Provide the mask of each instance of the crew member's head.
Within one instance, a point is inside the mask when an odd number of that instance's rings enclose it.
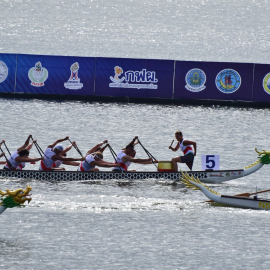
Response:
[[[134,158],[136,154],[136,152],[134,148],[133,150],[130,154],[131,157]]]
[[[64,148],[61,144],[57,144],[53,149],[53,151],[57,154],[61,153],[64,149]]]
[[[175,133],[175,137],[177,141],[182,141],[183,137],[183,135],[181,131],[177,130]]]
[[[125,153],[130,156],[134,156],[133,155],[134,150],[135,152],[134,145],[130,143],[131,144],[128,144],[125,148]]]
[[[19,156],[27,156],[25,157],[29,156],[29,151],[27,149],[23,149],[18,152]]]
[[[103,154],[100,152],[96,152],[94,156],[94,158],[97,162],[98,161],[103,159]]]

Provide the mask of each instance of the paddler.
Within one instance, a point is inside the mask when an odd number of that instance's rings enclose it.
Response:
[[[5,164],[7,162],[5,161],[0,161],[0,165]],[[0,155],[0,158],[4,156],[5,154],[3,151]]]
[[[25,167],[25,163],[33,162],[42,160],[44,158],[29,158],[29,152],[33,145],[34,141],[31,143],[29,143],[30,139],[33,136],[31,135],[30,134],[24,144],[20,147],[14,152],[13,152],[3,168],[3,169],[8,170],[21,170]],[[0,143],[4,143],[6,141],[4,140]]]
[[[117,168],[116,166],[113,170],[114,171],[128,171],[128,167],[132,164],[130,163],[147,164],[158,163],[158,161],[152,161],[152,159],[150,158],[146,159],[134,158],[136,154],[136,152],[134,148],[137,143],[139,143],[135,141],[138,139],[138,136],[135,136],[133,140],[124,148],[117,154],[116,163],[120,165],[121,166]]]
[[[176,147],[169,146],[169,150],[170,149],[175,152],[176,151],[180,148],[181,151],[183,151],[183,156],[176,157],[172,159],[173,168],[176,173],[178,170],[177,162],[178,163],[186,163],[190,170],[192,170],[192,169],[194,158],[196,155],[196,142],[184,139],[181,131],[177,130],[175,133],[175,137],[178,142],[176,146]]]
[[[62,164],[66,165],[75,166],[79,166],[80,162],[72,161],[68,161],[58,160],[53,163],[52,168],[59,168]],[[65,157],[67,156],[67,152],[70,151],[73,146],[76,146],[76,142],[74,141],[73,140],[72,144],[65,148],[60,154],[61,156]]]
[[[53,168],[53,164],[58,160],[67,162],[68,161],[82,161],[85,159],[83,158],[69,158],[62,156],[61,157],[61,152],[65,151],[64,150],[64,147],[60,144],[59,143],[69,139],[68,135],[67,137],[60,139],[56,141],[52,144],[48,146],[44,153],[44,160],[41,161],[39,169],[44,171],[57,170],[65,170],[65,168]]]
[[[97,167],[95,166],[102,167],[113,167],[117,166],[113,163],[107,162],[103,160],[103,155],[102,153],[108,145],[108,141],[106,140],[104,140],[104,141],[98,144],[91,149],[86,153],[86,157],[84,161],[83,160],[79,166],[78,171],[99,171],[99,169],[94,167]],[[101,147],[103,144],[107,144],[105,146],[101,148]],[[96,150],[100,149],[99,150],[99,151]]]

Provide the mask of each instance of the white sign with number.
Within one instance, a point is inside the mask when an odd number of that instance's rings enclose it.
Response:
[[[220,168],[220,156],[218,155],[202,155],[202,170],[219,170]]]

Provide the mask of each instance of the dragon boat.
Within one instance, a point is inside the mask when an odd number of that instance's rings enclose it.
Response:
[[[8,178],[11,177],[20,178],[41,180],[60,181],[71,181],[94,180],[119,180],[117,179],[126,180],[149,179],[161,179],[166,180],[179,181],[181,176],[181,172],[161,171],[158,168],[158,171],[140,172],[142,171],[130,172],[121,172],[105,171],[93,172],[71,171],[49,171],[27,170],[0,170],[0,177]],[[231,180],[243,177],[251,174],[258,170],[265,164],[270,164],[270,151],[264,151],[260,152],[255,149],[255,151],[259,154],[259,158],[257,161],[243,169],[233,170],[220,170],[190,171],[186,172],[191,176],[198,177],[202,182],[207,183],[220,183]]]
[[[7,189],[6,192],[0,190],[0,196],[1,194],[0,203],[0,214],[1,214],[8,208],[10,208],[24,206],[25,201],[28,201],[28,204],[31,200],[31,197],[30,199],[31,194],[29,194],[32,188],[28,185],[24,191],[22,188],[21,188],[14,191],[12,190]]]
[[[257,197],[257,193],[246,193],[233,196],[224,195],[220,195],[219,193],[202,183],[198,178],[196,179],[192,176],[190,176],[186,173],[182,173],[181,180],[181,184],[182,182],[185,186],[194,190],[201,190],[204,194],[207,197],[212,201],[207,201],[210,202],[215,202],[219,204],[236,207],[253,209],[266,210],[270,210],[270,200],[266,199],[260,199]],[[255,194],[255,196],[253,197],[249,197],[250,194]],[[264,190],[266,191],[257,192],[260,193],[267,191],[270,191],[270,190]],[[249,194],[247,196],[243,195],[245,194]]]

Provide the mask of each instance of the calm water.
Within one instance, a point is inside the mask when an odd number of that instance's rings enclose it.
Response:
[[[14,179],[1,179],[1,190],[23,188],[29,183],[32,187],[32,202],[23,209],[9,209],[1,215],[0,258],[0,269],[7,269],[116,269],[270,269],[267,240],[269,219],[269,212],[223,207],[216,207],[200,203],[206,199],[201,192],[189,190],[154,180],[139,180],[127,182],[115,181],[92,181],[61,183]],[[102,0],[82,1],[49,1],[7,0],[1,2],[0,33],[0,53],[14,53],[142,58],[269,63],[269,1],[206,1],[191,0],[143,1],[106,1]],[[85,151],[107,138],[116,152],[123,147],[137,134],[144,145],[158,160],[170,160],[175,154],[168,149],[176,129],[181,129],[185,137],[198,142],[198,154],[194,166],[195,171],[201,169],[201,154],[220,154],[221,169],[239,169],[255,161],[257,157],[254,148],[269,149],[270,113],[268,109],[260,110],[223,107],[140,105],[112,103],[54,102],[31,100],[0,99],[0,112],[1,118],[0,139],[5,139],[11,151],[23,144],[28,135],[32,134],[43,149],[57,139],[69,135],[72,140],[76,140],[80,150]],[[250,176],[211,187],[223,194],[236,194],[269,188],[269,164]],[[153,165],[132,165],[132,169],[154,171]],[[142,149],[137,146],[138,157],[147,157]],[[114,161],[106,149],[105,160]],[[30,156],[39,156],[34,147]],[[39,165],[26,165],[30,169],[36,169]],[[72,149],[69,156],[79,155]]]

